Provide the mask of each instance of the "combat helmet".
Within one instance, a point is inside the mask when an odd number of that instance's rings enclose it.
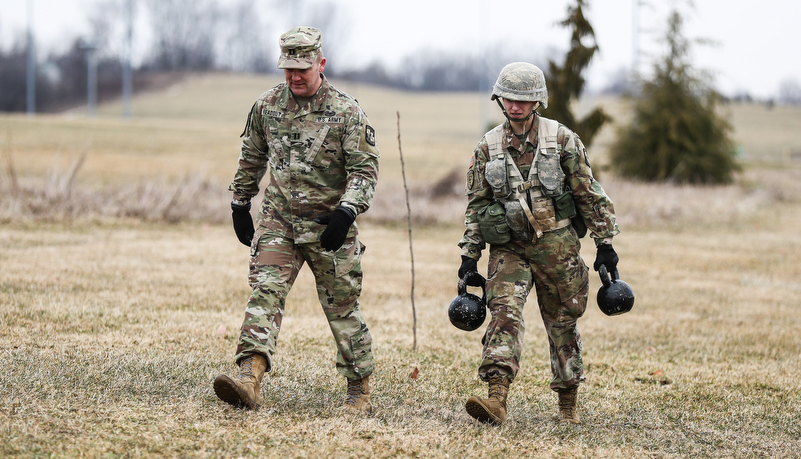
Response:
[[[453,326],[465,331],[472,331],[477,329],[484,323],[486,316],[486,293],[485,289],[486,283],[485,279],[481,277],[482,298],[467,291],[467,279],[470,275],[476,273],[468,273],[458,282],[458,295],[451,302],[448,309],[448,316]]]
[[[547,108],[548,104],[548,96],[544,74],[541,69],[532,64],[524,62],[515,62],[507,65],[502,69],[493,87],[491,99],[503,98],[508,100],[523,101],[540,102],[543,108]]]

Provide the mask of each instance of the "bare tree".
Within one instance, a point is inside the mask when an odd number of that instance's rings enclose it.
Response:
[[[325,55],[330,59],[326,67],[326,74],[332,75],[338,72],[342,72],[342,68],[346,67],[347,55],[345,48],[349,33],[352,29],[348,21],[348,13],[342,14],[343,5],[327,0],[294,0],[290,2],[277,1],[275,9],[282,12],[286,20],[275,25],[283,32],[294,26],[310,26],[320,29],[323,35],[322,43]]]
[[[779,102],[796,105],[801,104],[801,84],[796,78],[789,78],[781,81],[779,88]]]
[[[150,58],[149,67],[160,70],[207,70],[215,67],[214,39],[219,17],[219,8],[214,0],[148,0],[146,4],[150,17],[150,22],[154,36],[153,52]]]
[[[223,23],[219,25],[220,52],[217,57],[218,66],[234,71],[243,72],[256,72],[263,73],[275,71],[277,43],[271,43],[268,39],[270,28],[262,19],[259,6],[250,0],[237,0],[222,16]]]
[[[121,59],[125,57],[127,42],[126,32],[127,14],[125,6],[121,0],[104,0],[96,4],[95,8],[89,15],[88,20],[91,27],[91,37],[86,40],[99,45],[97,51],[100,57],[110,57]]]
[[[14,111],[21,112],[26,110],[26,72],[27,50],[24,36],[20,35],[8,50],[0,49],[0,89],[0,111],[5,112],[10,112]]]

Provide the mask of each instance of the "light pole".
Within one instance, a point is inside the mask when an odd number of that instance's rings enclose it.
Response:
[[[26,91],[27,113],[29,117],[35,115],[35,107],[36,103],[35,99],[36,87],[36,58],[34,36],[33,30],[34,14],[34,0],[28,0],[28,15],[27,38],[27,78]]]
[[[633,0],[632,5],[632,62],[631,66],[633,78],[635,82],[639,73],[639,59],[640,51],[639,47],[640,33],[640,26],[639,21],[640,17],[639,12],[639,8],[641,4],[641,0]]]
[[[132,111],[131,107],[132,91],[132,70],[131,66],[133,42],[133,0],[127,0],[127,16],[126,45],[123,67],[123,79],[122,83],[123,87],[123,115],[126,119],[131,117]]]
[[[96,115],[97,93],[97,58],[96,54],[97,46],[94,42],[84,42],[79,45],[79,47],[87,52],[87,112],[89,117],[93,117]]]
[[[489,111],[485,99],[489,91],[490,79],[489,73],[490,69],[488,60],[489,60],[490,33],[488,32],[490,22],[489,17],[490,12],[486,0],[480,0],[479,21],[480,50],[481,56],[480,60],[479,81],[479,96],[480,124],[478,132],[484,132],[489,124]]]

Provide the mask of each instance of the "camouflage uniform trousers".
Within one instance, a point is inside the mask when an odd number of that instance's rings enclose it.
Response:
[[[484,345],[479,375],[485,381],[492,376],[501,375],[513,380],[518,373],[523,344],[525,326],[522,313],[528,295],[534,285],[541,315],[549,341],[551,366],[553,377],[549,387],[554,391],[569,388],[584,380],[581,352],[582,348],[581,337],[577,328],[577,320],[585,313],[589,286],[588,269],[580,255],[580,244],[574,229],[567,227],[546,233],[534,243],[515,241],[499,246],[491,246],[488,268],[487,300],[491,318],[482,341]]]
[[[251,253],[249,280],[253,291],[247,305],[235,358],[236,362],[256,352],[267,357],[267,372],[272,368],[272,357],[276,351],[276,344],[282,321],[287,296],[304,262],[308,262],[315,278],[317,293],[337,346],[336,366],[339,373],[349,379],[359,379],[371,374],[375,366],[371,347],[372,337],[362,315],[358,300],[362,286],[361,256],[365,247],[356,237],[349,237],[337,252],[325,252],[318,242],[307,244],[299,244],[279,234],[261,233],[257,231]]]

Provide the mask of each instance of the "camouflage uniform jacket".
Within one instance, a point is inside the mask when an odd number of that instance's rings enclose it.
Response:
[[[561,159],[561,168],[565,175],[564,184],[572,190],[572,196],[578,212],[585,222],[592,238],[598,243],[603,242],[610,242],[613,236],[619,233],[615,218],[613,204],[600,185],[593,177],[586,150],[579,137],[564,125],[559,124],[557,134],[557,142]],[[467,172],[467,180],[466,193],[469,199],[465,215],[465,231],[459,245],[462,249],[462,254],[475,259],[479,259],[485,244],[477,222],[477,212],[493,202],[493,190],[484,177],[485,166],[490,158],[486,135],[476,147]],[[524,145],[514,134],[508,121],[504,122],[504,128],[502,148],[509,152],[522,174],[526,176],[534,160],[538,141],[539,115],[535,115],[534,123]]]
[[[259,183],[268,170],[269,176],[258,218],[259,225],[270,231],[285,235],[298,243],[317,242],[324,227],[312,221],[316,216],[332,212],[339,204],[346,205],[360,214],[368,209],[374,195],[377,181],[379,154],[375,139],[375,132],[356,100],[335,88],[323,77],[322,85],[306,105],[300,108],[285,82],[262,94],[252,108],[244,131],[238,169],[229,190],[233,192],[235,200],[248,201],[259,192]],[[358,233],[355,223],[349,231],[349,238]]]

